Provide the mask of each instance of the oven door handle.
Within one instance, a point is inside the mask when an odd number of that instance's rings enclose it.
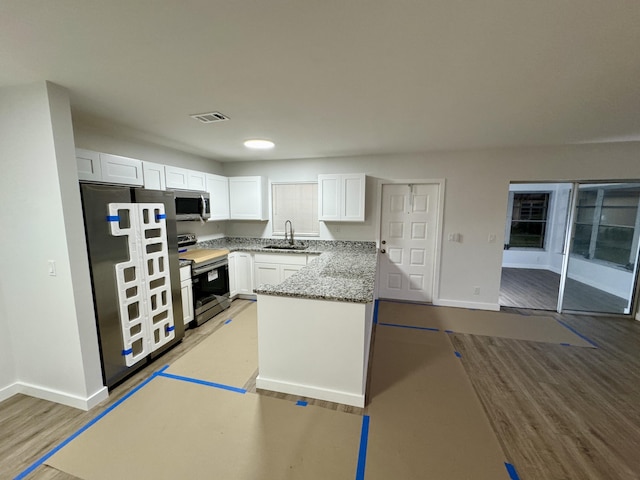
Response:
[[[195,276],[212,271],[224,266],[228,266],[228,260],[225,260],[211,264],[206,265],[199,267],[192,267],[192,276]]]

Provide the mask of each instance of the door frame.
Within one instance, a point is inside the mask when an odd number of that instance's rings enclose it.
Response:
[[[375,224],[376,232],[376,247],[379,252],[381,245],[381,233],[380,231],[382,220],[383,185],[394,185],[401,184],[412,185],[425,184],[438,186],[438,206],[436,223],[434,261],[433,275],[432,282],[433,287],[432,296],[432,305],[439,305],[440,274],[442,251],[442,236],[444,220],[445,178],[437,178],[435,179],[380,179],[378,182],[377,193],[376,212],[375,216],[376,220]],[[378,299],[378,287],[380,279],[379,256],[376,271],[376,285],[374,293],[374,298]]]

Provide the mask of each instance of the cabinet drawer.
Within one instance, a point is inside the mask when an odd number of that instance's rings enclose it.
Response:
[[[271,253],[256,253],[254,256],[254,262],[257,263],[285,264],[290,265],[306,265],[307,261],[306,254],[293,254]]]
[[[180,269],[180,280],[181,282],[192,279],[191,278],[191,267],[192,266],[189,265],[182,267]]]

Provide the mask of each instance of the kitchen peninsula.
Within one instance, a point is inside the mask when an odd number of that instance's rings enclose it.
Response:
[[[373,319],[376,263],[376,253],[351,252],[325,253],[279,285],[261,285],[254,290],[258,295],[258,322],[259,374],[255,382],[258,388],[321,399],[360,407],[364,407],[369,352]]]
[[[306,249],[286,253],[321,254],[296,273],[277,285],[258,284],[253,290],[257,295],[259,373],[255,383],[258,388],[314,398],[361,407],[365,405],[366,381],[374,311],[377,252],[374,242],[308,241]],[[207,248],[216,247],[262,253],[267,242],[274,243],[273,239],[236,239],[208,242]]]

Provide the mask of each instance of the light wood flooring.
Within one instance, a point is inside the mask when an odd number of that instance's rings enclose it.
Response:
[[[548,310],[555,311],[557,307],[560,279],[560,275],[552,271],[539,269],[502,268],[501,287],[500,291],[499,304],[506,307]],[[577,311],[615,313],[622,314],[627,304],[627,300],[614,295],[568,278],[563,310],[573,310]]]
[[[571,325],[599,345],[598,349],[559,346],[550,344],[459,334],[449,336],[457,351],[503,447],[508,461],[516,467],[521,480],[553,480],[640,479],[640,322],[611,317],[595,317],[584,315],[553,315]],[[249,301],[235,300],[230,309],[195,330],[190,330],[181,344],[113,390],[108,400],[89,412],[19,395],[0,403],[0,478],[12,478],[139,384],[153,372],[182,355],[220,327],[223,322],[248,306]],[[75,478],[46,466],[40,466],[28,479],[68,480]],[[358,414],[366,410],[309,399],[308,403]],[[292,400],[298,397],[259,391],[259,393]],[[255,392],[255,375],[243,387]],[[527,314],[538,314],[531,311],[521,311]]]
[[[640,478],[640,350],[640,322],[623,318],[551,313],[554,317],[568,324],[597,344],[599,349],[582,348],[478,336],[455,334],[452,338],[453,345],[462,355],[462,361],[510,462],[515,465],[522,480],[628,480]]]

